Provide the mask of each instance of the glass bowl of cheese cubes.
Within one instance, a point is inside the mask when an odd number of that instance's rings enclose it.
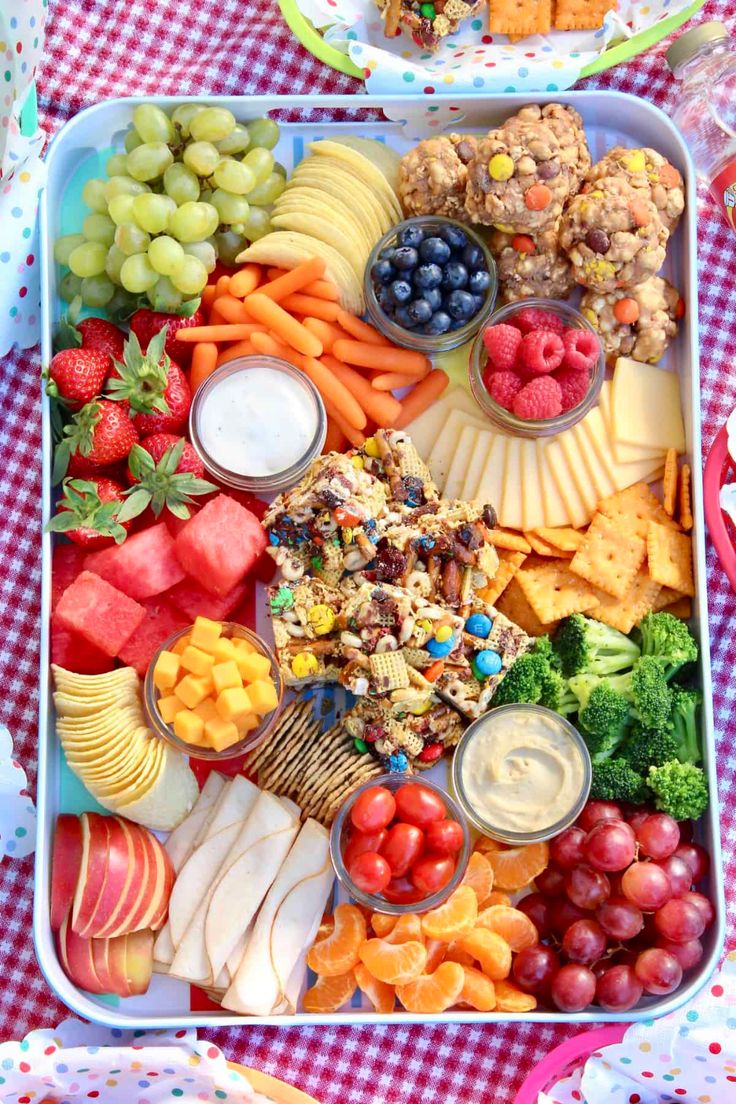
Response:
[[[264,739],[277,719],[283,698],[283,684],[275,658],[263,640],[245,626],[198,617],[193,625],[176,633],[163,644],[150,663],[144,683],[144,703],[150,725],[157,734],[190,757],[211,761],[225,761],[244,755]]]

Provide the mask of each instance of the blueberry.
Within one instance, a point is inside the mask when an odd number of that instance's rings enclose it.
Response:
[[[399,279],[393,282],[389,287],[391,298],[395,304],[400,305],[407,303],[412,298],[414,293],[411,284],[406,280]]]
[[[463,319],[454,319],[449,328],[450,332],[453,332],[462,328],[467,325],[467,320]]]
[[[389,260],[384,259],[380,259],[374,263],[371,272],[371,277],[374,283],[385,285],[389,284],[395,277],[395,269]]]
[[[394,318],[397,324],[407,329],[413,329],[416,324],[410,313],[410,308],[402,305],[396,308]]]
[[[433,313],[433,309],[429,302],[424,298],[418,298],[411,302],[406,309],[408,315],[416,325],[423,324],[429,321]]]
[[[436,233],[454,250],[461,251],[467,244],[467,236],[461,229],[451,226],[444,226]]]
[[[417,225],[408,226],[401,230],[397,236],[397,242],[400,247],[410,247],[417,249],[424,240],[424,231]]]
[[[477,314],[483,307],[485,305],[486,299],[485,295],[476,295],[478,294],[472,296],[474,305],[473,315]]]
[[[392,261],[396,251],[396,248],[393,246],[389,246],[382,250],[379,256],[380,259],[385,260]]]
[[[472,295],[466,291],[457,289],[451,292],[447,300],[447,310],[451,317],[457,320],[468,320],[476,312]]]
[[[395,305],[391,296],[390,287],[379,285],[375,293],[378,304],[383,311],[391,316],[393,312]]]
[[[433,314],[431,318],[423,327],[422,332],[427,335],[436,336],[448,331],[451,325],[452,321],[448,314],[443,311],[438,311]]]
[[[439,287],[423,289],[422,294],[422,299],[429,303],[430,307],[433,312],[438,310],[442,304],[442,295]]]
[[[413,275],[413,282],[416,287],[421,289],[434,288],[440,285],[442,278],[442,270],[437,264],[431,263],[419,265]]]
[[[466,268],[462,263],[455,261],[451,261],[446,264],[442,280],[441,286],[443,290],[450,291],[460,288],[464,288],[468,283],[468,272]]]
[[[424,239],[419,248],[420,257],[426,262],[434,263],[442,265],[446,263],[450,258],[451,253],[450,246],[441,238],[435,236]]]
[[[419,261],[417,250],[412,247],[403,246],[396,249],[394,254],[391,259],[395,268],[401,271],[407,271],[415,268]]]
[[[479,269],[485,269],[485,260],[483,252],[480,247],[469,242],[463,249],[462,260],[469,271],[473,272]],[[395,258],[394,263],[396,264]]]
[[[487,270],[479,269],[471,273],[467,286],[469,291],[474,295],[483,294],[487,291],[491,283],[491,277]]]

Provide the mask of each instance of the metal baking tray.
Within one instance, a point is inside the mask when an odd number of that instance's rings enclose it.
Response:
[[[37,851],[35,869],[34,938],[38,961],[52,989],[67,1006],[82,1017],[112,1026],[145,1028],[261,1024],[292,1025],[429,1022],[569,1022],[634,1021],[664,1015],[689,999],[705,982],[716,965],[724,937],[725,912],[719,830],[706,595],[705,532],[702,489],[698,344],[696,243],[697,207],[695,171],[684,141],[668,117],[648,102],[624,93],[597,91],[538,95],[540,103],[563,99],[582,114],[594,161],[615,144],[656,147],[684,174],[687,190],[687,211],[670,245],[664,271],[687,300],[687,311],[680,334],[664,365],[679,372],[693,482],[696,596],[692,628],[700,642],[700,680],[706,696],[703,712],[704,755],[712,802],[697,831],[712,860],[707,891],[716,908],[716,920],[706,934],[704,958],[677,992],[663,999],[651,997],[627,1013],[608,1013],[596,1008],[574,1015],[542,1010],[521,1014],[456,1011],[437,1016],[416,1016],[402,1011],[383,1017],[359,1005],[334,1014],[252,1018],[201,1007],[187,984],[156,974],[146,996],[126,999],[93,996],[76,988],[60,967],[49,922],[51,840],[57,813],[94,808],[96,804],[66,768],[54,730],[54,714],[49,682],[49,624],[52,536],[43,534]],[[343,132],[379,138],[403,153],[423,137],[447,130],[484,130],[502,121],[530,99],[526,96],[511,94],[473,97],[432,96],[376,97],[199,97],[190,99],[226,106],[242,121],[274,112],[283,129],[275,155],[289,169],[302,158],[306,141]],[[47,364],[52,354],[52,336],[64,307],[58,296],[58,273],[51,254],[54,238],[77,229],[81,221],[81,189],[87,178],[103,175],[107,156],[122,149],[123,134],[139,98],[104,101],[77,114],[55,137],[48,155],[48,183],[41,205],[43,360]],[[43,398],[43,522],[54,507],[50,480],[52,447],[48,399]],[[187,97],[150,97],[145,100],[170,109]],[[259,610],[260,630],[265,629],[265,610]]]

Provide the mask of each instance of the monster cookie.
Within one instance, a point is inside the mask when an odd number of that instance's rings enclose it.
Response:
[[[394,38],[402,25],[406,27],[414,41],[426,50],[435,51],[443,38],[456,32],[461,22],[475,14],[484,6],[485,0],[475,0],[471,4],[461,0],[432,0],[428,3],[421,0],[376,0],[377,6],[382,13],[385,37]]]
[[[560,162],[568,169],[570,177],[570,195],[576,194],[591,166],[591,158],[581,116],[573,107],[557,103],[543,105],[530,104],[523,107],[505,124],[512,127],[516,122],[529,123],[541,122],[548,126],[560,144]]]
[[[559,250],[557,229],[551,229],[533,238],[524,234],[510,235],[498,230],[492,231],[488,242],[496,262],[502,301],[509,302],[532,297],[559,299],[567,298],[575,286],[571,265],[566,255]]]
[[[648,279],[658,271],[664,260],[668,234],[652,201],[621,177],[604,177],[592,184],[586,184],[581,192],[570,201],[560,223],[560,244],[572,263],[574,276],[577,282],[595,291],[610,293],[622,288],[631,288]]]
[[[474,136],[453,134],[423,140],[402,158],[399,169],[399,195],[405,211],[408,215],[439,215],[454,218],[463,218],[467,176],[467,165],[476,152],[477,140]]]
[[[652,200],[666,229],[672,234],[685,208],[684,186],[681,174],[658,152],[649,148],[629,148],[616,146],[588,171],[587,180],[592,183],[604,177],[620,176],[626,179],[634,188],[643,190]]]
[[[653,277],[633,288],[607,294],[586,290],[581,299],[580,309],[601,336],[607,358],[612,362],[619,356],[627,356],[641,362],[658,363],[677,333],[677,323],[684,313],[684,304],[677,290],[662,277]]]
[[[471,222],[490,225],[509,233],[539,233],[554,226],[572,189],[569,168],[563,163],[561,144],[546,123],[515,120],[492,131],[478,143],[476,156],[469,162],[465,208]]]

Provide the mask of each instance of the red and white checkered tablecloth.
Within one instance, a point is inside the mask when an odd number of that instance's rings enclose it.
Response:
[[[356,93],[360,84],[322,66],[294,41],[273,0],[246,6],[235,0],[204,0],[197,4],[179,4],[169,0],[67,0],[51,7],[44,64],[38,78],[41,121],[50,134],[82,108],[105,98],[135,94]],[[440,1025],[427,1027],[249,1028],[204,1032],[232,1058],[283,1077],[328,1104],[349,1104],[510,1101],[524,1077],[549,1049],[576,1032],[574,1027]],[[34,789],[40,582],[39,551],[40,456],[39,355],[38,349],[9,355],[0,366],[0,718],[14,733],[16,750]],[[701,364],[703,436],[706,449],[736,402],[736,242],[703,194],[699,214]],[[66,1013],[37,970],[32,941],[32,860],[0,864],[0,1039],[20,1038],[33,1027],[54,1026]],[[728,725],[736,700],[736,601],[710,550],[708,584],[722,828],[728,902],[729,945],[736,944],[736,754]],[[583,85],[636,93],[665,107],[673,86],[660,47]],[[700,18],[722,18],[736,35],[734,0],[709,0]]]

